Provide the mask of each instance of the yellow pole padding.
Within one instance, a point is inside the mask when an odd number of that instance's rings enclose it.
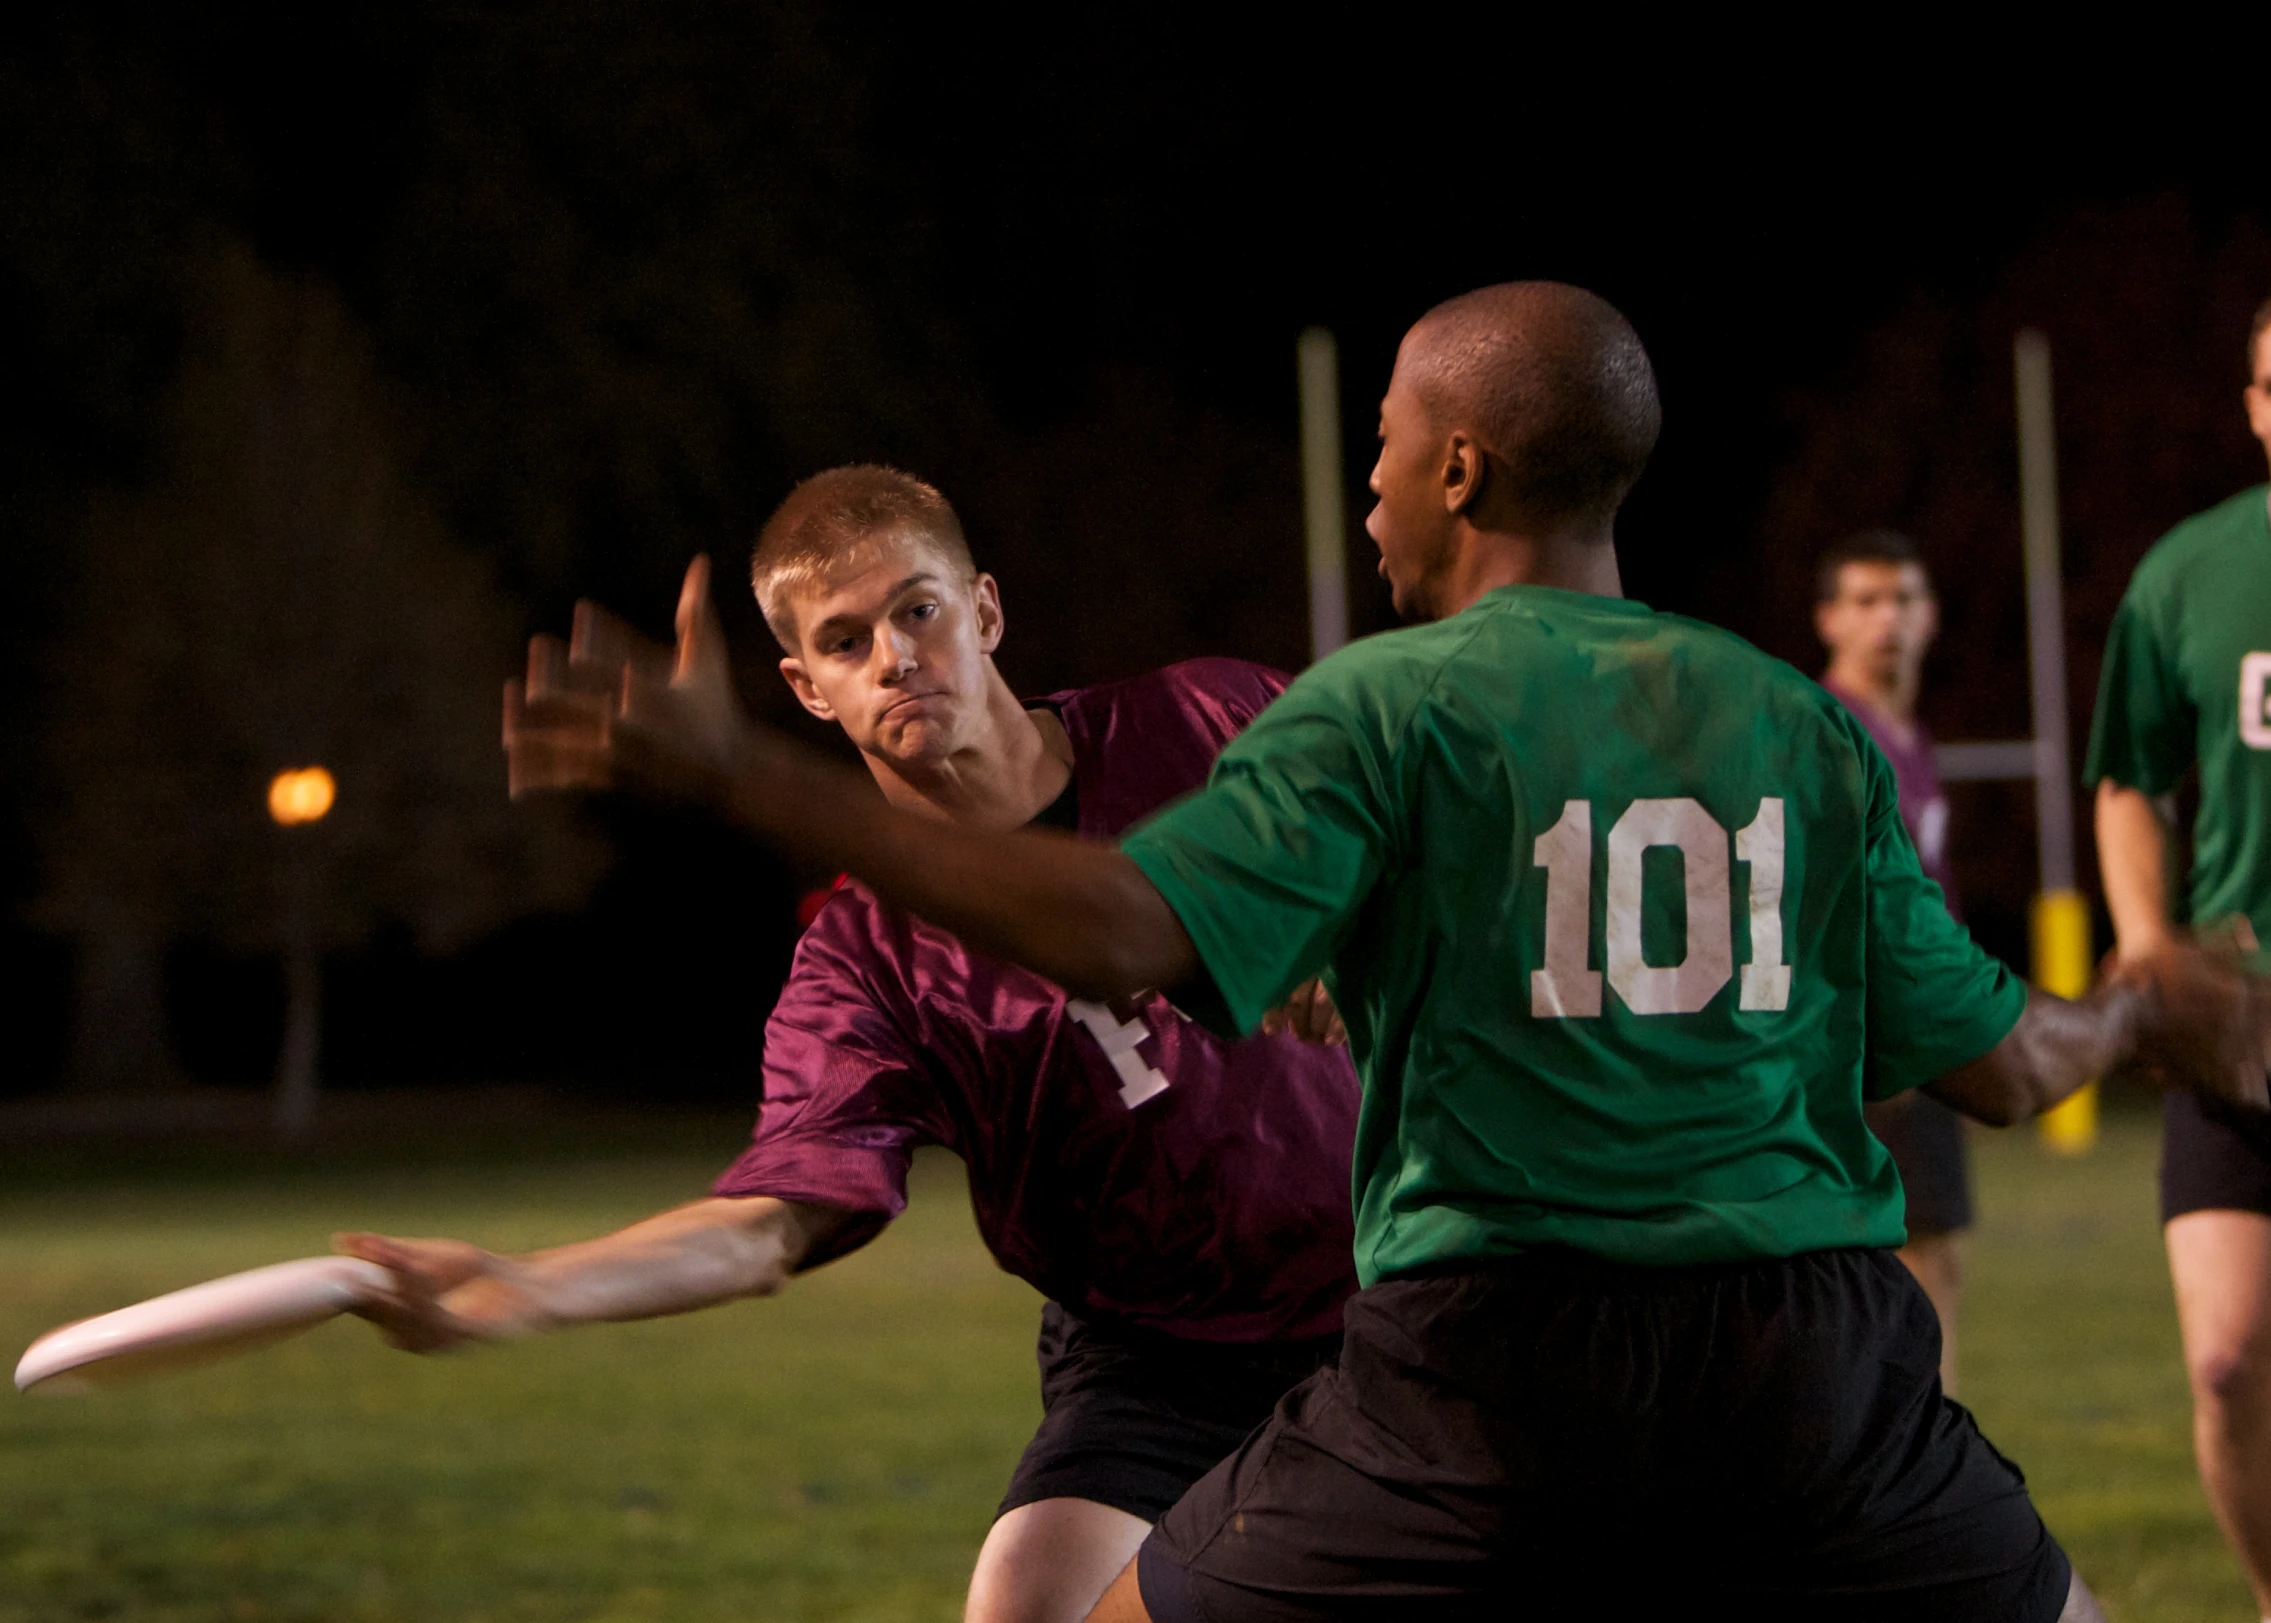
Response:
[[[2035,897],[2031,912],[2032,979],[2041,989],[2068,998],[2080,997],[2089,987],[2093,969],[2090,913],[2086,900],[2077,890],[2049,890]],[[2045,1147],[2058,1154],[2081,1155],[2093,1148],[2098,1135],[2098,1087],[2093,1081],[2039,1118],[2039,1131]]]

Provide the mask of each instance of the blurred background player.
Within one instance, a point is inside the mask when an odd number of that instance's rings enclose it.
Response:
[[[2257,941],[2271,938],[2271,489],[2261,484],[2185,521],[2159,540],[2139,564],[2109,634],[2086,772],[2096,786],[2096,834],[2119,966],[2131,974],[2154,975],[2177,939],[2179,918],[2210,926],[2236,915],[2247,920]],[[2271,1618],[2271,1121],[2176,1092],[2165,1100],[2161,1190],[2164,1231],[2194,1405],[2194,1440],[2201,1476],[2226,1538],[2239,1556],[2264,1615]],[[2252,431],[2271,457],[2271,302],[2255,314],[2249,337],[2245,408]],[[2189,877],[2181,904],[2171,904],[2171,832],[2163,814],[2182,778],[2196,765],[2200,781]]]
[[[1093,1619],[1727,1615],[2036,1623],[2103,1616],[2030,1505],[2022,1479],[1939,1387],[1932,1307],[1890,1250],[1903,1236],[1897,1175],[1861,1117],[1863,1097],[1921,1084],[1990,1122],[2021,1120],[2143,1047],[2207,1085],[2262,1098],[2261,988],[2180,947],[2153,984],[2116,983],[2076,1003],[2030,992],[1971,942],[1918,868],[1882,755],[1829,694],[1729,635],[1622,600],[1612,524],[1658,429],[1653,371],[1627,322],[1582,289],[1532,282],[1482,290],[1434,309],[1404,338],[1384,403],[1371,529],[1400,614],[1434,623],[1366,639],[1313,667],[1224,752],[1208,783],[1111,846],[911,816],[874,802],[843,771],[741,716],[699,564],[681,597],[677,659],[601,658],[507,696],[507,747],[563,763],[544,783],[647,782],[701,798],[785,846],[854,870],[900,902],[1093,998],[1160,986],[1241,1030],[1326,967],[1366,1086],[1356,1153],[1358,1294],[1340,1352],[1163,1517]]]
[[[1822,683],[1859,719],[1893,768],[1901,813],[1925,876],[1939,885],[1952,916],[1963,917],[1947,860],[1948,806],[1936,769],[1932,737],[1917,716],[1921,666],[1938,630],[1938,608],[1926,570],[1911,540],[1893,531],[1871,529],[1826,549],[1818,563],[1815,627],[1829,657]],[[1957,1315],[1962,1282],[1962,1236],[1973,1220],[1965,1125],[1956,1113],[1919,1090],[1868,1105],[1867,1124],[1891,1153],[1904,1190],[1907,1239],[1898,1253],[1930,1297],[1941,1325],[1941,1382],[1952,1396],[1957,1384]]]
[[[1183,1019],[1157,994],[1081,1003],[1032,973],[986,958],[847,881],[826,900],[804,936],[764,1038],[764,1099],[751,1146],[702,1200],[589,1242],[508,1258],[456,1241],[341,1236],[341,1248],[394,1269],[400,1300],[370,1316],[416,1352],[594,1321],[651,1317],[778,1290],[790,1276],[861,1247],[904,1208],[909,1155],[920,1144],[945,1145],[967,1162],[978,1229],[998,1262],[1046,1295],[1039,1346],[1045,1416],[1017,1469],[973,1576],[967,1616],[990,1623],[1068,1623],[1084,1614],[1163,1510],[1267,1415],[1277,1396],[1335,1354],[1343,1299],[1354,1289],[1347,1191],[1358,1087],[1345,1050],[1278,1035],[1227,1043]],[[892,470],[852,466],[802,484],[763,530],[752,568],[757,595],[786,652],[781,671],[812,714],[842,726],[893,806],[986,829],[1045,826],[1102,840],[1203,781],[1215,755],[1284,685],[1279,674],[1235,660],[1201,660],[1027,704],[1014,698],[992,661],[1005,627],[996,582],[974,569],[954,511],[932,487]],[[1306,996],[1283,1019],[1324,1036],[1330,1004]],[[626,647],[620,628],[586,615],[581,640]],[[521,749],[514,775],[561,768]]]

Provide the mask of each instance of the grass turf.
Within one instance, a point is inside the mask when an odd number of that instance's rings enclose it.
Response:
[[[413,1361],[349,1322],[227,1365],[82,1400],[0,1397],[0,1619],[252,1620],[952,1619],[994,1501],[1036,1417],[1033,1293],[995,1271],[974,1238],[953,1162],[924,1160],[910,1214],[864,1254],[799,1282],[782,1297],[661,1323],[597,1328],[468,1357]],[[2024,1133],[1979,1138],[1982,1209],[1965,1343],[1967,1393],[1997,1443],[2026,1465],[2049,1521],[2123,1623],[2241,1620],[2252,1614],[2192,1477],[2183,1382],[2152,1210],[2150,1123],[2116,1118],[2099,1153],[2074,1163],[2045,1160]],[[48,1325],[220,1272],[320,1250],[340,1226],[460,1235],[510,1249],[584,1236],[698,1192],[737,1134],[722,1127],[601,1149],[560,1144],[484,1159],[157,1156],[129,1166],[0,1159],[0,1347],[18,1348]]]
[[[2221,1543],[2196,1477],[2190,1443],[2190,1408],[2156,1212],[2157,1119],[2149,1115],[2112,1115],[2098,1150],[2074,1161],[2046,1157],[2029,1129],[1972,1135],[1981,1197],[1961,1338],[1963,1392],[1990,1439],[2025,1468],[2038,1506],[2117,1623],[2241,1623],[2257,1616],[2236,1565]]]

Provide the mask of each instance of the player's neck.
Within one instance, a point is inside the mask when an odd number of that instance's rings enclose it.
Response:
[[[1866,706],[1882,723],[1904,738],[1914,732],[1919,682],[1916,672],[1901,670],[1886,673],[1847,661],[1833,661],[1825,677],[1832,686]]]
[[[994,829],[1011,829],[1027,824],[1062,793],[1071,775],[1071,746],[1061,724],[1052,713],[1027,710],[988,661],[985,703],[971,730],[948,752],[905,762],[868,754],[865,760],[888,800],[901,809]]]
[[[1459,613],[1490,591],[1509,585],[1536,585],[1615,598],[1624,596],[1612,535],[1606,530],[1540,535],[1475,528],[1468,530],[1457,547],[1440,597],[1442,618]]]

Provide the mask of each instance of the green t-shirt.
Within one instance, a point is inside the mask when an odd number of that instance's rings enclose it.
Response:
[[[1889,1157],[1864,1126],[1861,1103],[1928,1081],[1983,1054],[2009,1032],[2024,1005],[2024,986],[1975,946],[1918,867],[1888,764],[1844,706],[1808,678],[1724,632],[1621,600],[1535,587],[1497,589],[1454,619],[1367,639],[1309,670],[1221,756],[1208,787],[1140,827],[1123,844],[1184,923],[1236,1023],[1249,1030],[1301,980],[1325,970],[1366,1088],[1354,1160],[1358,1272],[1367,1283],[1422,1267],[1561,1244],[1622,1261],[1671,1266],[1902,1241],[1902,1193]]]
[[[2156,796],[2169,791],[2196,760],[2200,769],[2200,806],[2194,829],[2189,916],[2204,923],[2242,912],[2252,921],[2259,939],[2271,943],[2271,517],[2267,517],[2267,486],[2258,486],[2178,525],[2149,551],[2138,567],[2110,630],[2086,769],[2089,781],[2109,780]]]

